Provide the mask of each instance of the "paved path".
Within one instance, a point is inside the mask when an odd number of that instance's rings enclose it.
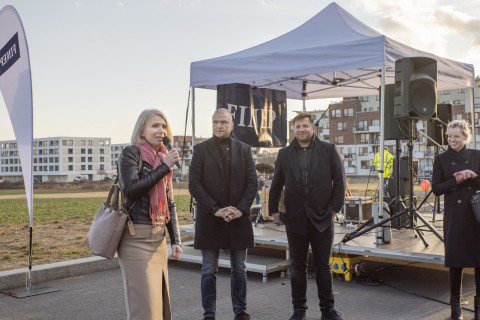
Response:
[[[450,310],[446,303],[449,296],[447,271],[426,269],[407,265],[401,266],[382,263],[367,262],[367,270],[382,280],[382,284],[372,281],[362,284],[355,281],[346,282],[334,277],[334,290],[336,306],[345,320],[379,319],[420,320],[439,320],[448,319]],[[65,319],[72,320],[91,319],[114,320],[126,318],[120,269],[113,270],[46,282],[36,286],[46,285],[63,290],[59,292],[21,299],[16,299],[9,296],[0,296],[0,319],[25,320],[29,319],[44,320]],[[248,309],[254,320],[279,320],[288,319],[291,314],[291,301],[289,280],[282,278],[277,274],[271,274],[267,283],[263,283],[260,274],[249,274],[248,283]],[[173,320],[193,320],[202,318],[202,311],[200,295],[200,266],[183,262],[171,262],[169,267]],[[231,309],[229,271],[222,269],[219,273],[217,284],[217,319],[222,320],[234,319]],[[315,280],[308,278],[308,305],[307,320],[321,319],[317,304]],[[470,302],[467,308],[473,309],[474,281],[471,271],[464,276],[463,294]],[[469,311],[464,311],[466,319],[473,319],[473,313]]]

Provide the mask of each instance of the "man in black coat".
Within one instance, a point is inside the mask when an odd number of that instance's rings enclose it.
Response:
[[[280,150],[276,162],[274,175],[269,196],[269,212],[276,222],[285,224],[291,257],[291,280],[292,300],[294,312],[290,320],[303,320],[306,316],[307,259],[309,244],[311,245],[316,273],[316,279],[322,319],[342,319],[335,309],[332,288],[332,276],[329,263],[333,241],[334,229],[333,219],[343,206],[345,194],[345,174],[342,160],[334,144],[321,141],[314,135],[313,117],[307,113],[297,114],[293,121],[295,138],[289,146]],[[283,186],[285,187],[284,198],[286,213],[279,213],[278,206]]]
[[[231,266],[231,283],[232,303],[236,320],[251,319],[246,311],[246,260],[247,248],[254,247],[254,239],[252,225],[249,217],[250,209],[257,190],[257,177],[250,146],[231,137],[234,124],[230,112],[226,109],[221,108],[216,110],[212,117],[213,137],[195,146],[189,172],[189,191],[196,201],[195,239],[193,248],[202,250],[202,272],[201,289],[205,320],[215,319],[216,289],[216,276],[218,268],[219,249],[229,249]]]

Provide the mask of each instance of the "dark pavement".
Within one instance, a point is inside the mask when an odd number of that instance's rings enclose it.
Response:
[[[377,278],[373,281],[371,276],[365,282],[355,281],[345,282],[334,276],[334,289],[336,308],[345,320],[350,319],[448,319],[450,312],[447,302],[449,298],[447,271],[424,268],[419,264],[400,265],[366,261],[368,274]],[[51,286],[62,291],[20,299],[4,295],[0,296],[0,319],[16,319],[20,320],[33,319],[94,319],[109,320],[126,318],[121,275],[119,268],[114,270],[99,272],[37,284],[31,287]],[[289,279],[280,277],[280,272],[269,275],[267,283],[262,283],[261,274],[248,273],[248,311],[255,320],[274,320],[289,319],[292,312]],[[202,319],[202,311],[200,293],[200,266],[184,262],[170,262],[169,273],[173,315],[174,320],[187,320]],[[230,286],[228,270],[222,269],[219,273],[217,284],[217,320],[233,319],[230,297]],[[311,277],[308,282],[308,303],[307,320],[320,319],[315,280]],[[464,277],[463,294],[470,302],[465,308],[473,309],[474,282],[473,272],[469,271]],[[465,319],[473,319],[473,313],[465,309]]]

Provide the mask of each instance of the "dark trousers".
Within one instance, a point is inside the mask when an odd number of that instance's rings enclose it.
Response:
[[[462,282],[463,274],[463,268],[449,268],[449,277],[450,285],[451,297],[460,297],[461,295]],[[476,292],[476,296],[480,296],[480,267],[476,268],[475,269],[475,274]]]
[[[204,309],[204,317],[215,317],[216,309],[216,276],[218,271],[219,249],[214,250],[202,250],[202,272],[201,283],[202,305]],[[240,249],[238,250],[230,250],[231,276],[230,274],[231,284],[231,293],[232,305],[234,313],[237,314],[246,309],[247,272],[246,267],[247,249]]]
[[[307,282],[307,263],[309,244],[311,245],[315,268],[319,303],[321,310],[333,308],[334,302],[332,287],[332,275],[330,267],[330,260],[333,241],[334,227],[333,223],[325,231],[321,232],[313,226],[308,219],[307,235],[303,235],[289,232],[287,234],[291,259],[291,280],[292,302],[294,309],[307,309],[307,300],[306,296]]]

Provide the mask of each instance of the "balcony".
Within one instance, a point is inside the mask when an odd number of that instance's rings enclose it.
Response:
[[[354,160],[356,158],[356,154],[354,153],[347,153],[349,154],[344,154],[344,158],[345,160],[349,159],[350,160]]]
[[[370,132],[368,126],[366,127],[353,127],[353,133],[368,133]]]
[[[348,174],[356,174],[356,168],[354,167],[345,167],[345,173]]]
[[[368,144],[371,145],[378,145],[379,143],[379,139],[368,139]]]
[[[380,132],[380,128],[379,126],[369,125],[371,126],[353,127],[353,132],[356,133],[378,133]]]

